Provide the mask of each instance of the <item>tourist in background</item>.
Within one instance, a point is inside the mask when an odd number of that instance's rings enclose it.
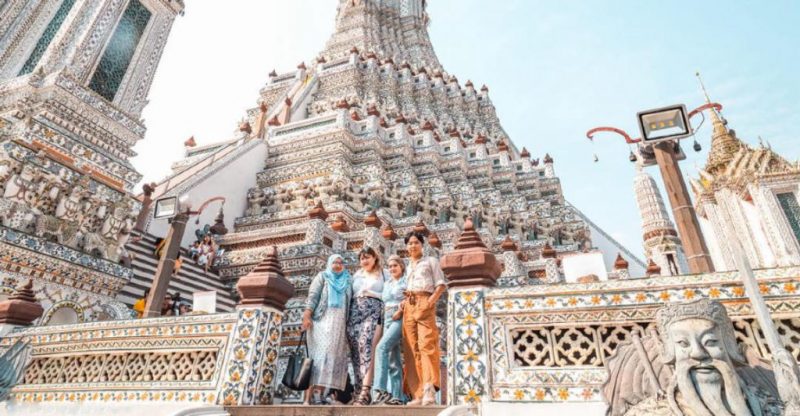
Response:
[[[200,254],[200,247],[201,243],[200,240],[195,240],[189,249],[189,255],[192,260],[196,262],[197,262],[199,254]]]
[[[446,289],[444,276],[437,259],[423,256],[424,235],[412,232],[404,238],[409,259],[407,275],[406,299],[402,303],[403,315],[402,321],[404,364],[404,390],[412,399],[408,405],[433,405],[436,401],[435,394],[439,390],[440,378],[439,365],[440,361],[439,334],[435,319],[437,302]]]
[[[377,344],[381,337],[384,309],[382,298],[385,276],[378,255],[374,249],[368,247],[359,251],[360,268],[353,277],[353,300],[350,306],[347,328],[347,336],[350,348],[354,375],[353,383],[356,391],[359,392],[354,404],[359,405],[369,405],[371,401],[371,391],[374,372],[374,357]]]
[[[172,315],[175,316],[179,316],[180,314],[180,306],[184,301],[179,292],[176,292],[171,296],[172,300],[171,306],[172,310]]]
[[[179,306],[179,316],[188,315],[192,313],[192,307],[187,301],[183,301]]]
[[[306,393],[304,404],[309,404],[316,392],[327,399],[331,389],[345,390],[348,371],[348,352],[346,330],[348,312],[352,296],[352,278],[344,266],[343,258],[337,254],[329,256],[326,269],[315,276],[309,287],[302,323],[302,330],[306,331],[309,353],[313,361],[311,380],[311,386]]]
[[[405,263],[398,255],[391,255],[387,262],[389,273],[391,278],[385,281],[382,296],[384,304],[384,327],[383,334],[376,348],[375,367],[374,404],[403,405],[402,380],[402,366],[400,345],[402,336],[402,312],[400,306],[405,297],[404,293],[406,289]]]
[[[159,237],[158,236],[155,240],[155,244],[154,248],[153,253],[156,258],[160,259],[163,253],[164,247],[165,249],[166,239]]]
[[[162,303],[161,312],[161,316],[173,316],[173,298],[171,294],[167,293]]]
[[[136,301],[133,306],[133,310],[137,313],[137,318],[142,318],[145,310],[147,298],[149,295],[150,289],[144,289],[144,296]]]
[[[198,265],[203,266],[206,273],[209,267],[213,264],[214,255],[215,249],[213,240],[210,235],[204,236],[199,248],[199,252],[197,260]]]
[[[172,274],[173,277],[177,277],[180,270],[183,262],[180,251],[179,251],[176,256],[174,263]]]

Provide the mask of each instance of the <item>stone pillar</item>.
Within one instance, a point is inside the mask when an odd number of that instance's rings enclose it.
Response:
[[[554,161],[552,157],[550,157],[549,153],[544,156],[543,161],[544,167],[545,177],[550,178],[551,178],[555,177],[555,173],[553,163]]]
[[[232,345],[225,358],[218,394],[218,403],[225,405],[244,405],[271,404],[274,395],[275,383],[280,377],[277,373],[277,367],[283,317],[286,303],[294,294],[294,287],[284,275],[277,254],[277,247],[272,247],[266,258],[253,271],[238,280],[237,287],[241,300],[236,309],[239,318],[233,330]]]
[[[502,285],[506,285],[514,283],[518,285],[524,285],[527,281],[528,276],[519,257],[519,249],[515,242],[511,239],[510,235],[507,235],[501,244],[503,266],[502,277],[503,281]]]
[[[564,278],[559,271],[557,255],[556,250],[552,248],[549,243],[546,243],[542,250],[541,255],[545,263],[545,273],[546,271],[545,283],[552,284],[564,282]]]
[[[363,239],[364,243],[364,247],[371,247],[380,253],[383,253],[386,245],[386,242],[382,236],[380,230],[382,222],[375,211],[373,211],[365,217],[364,222],[365,226]]]
[[[43,313],[43,307],[36,301],[33,289],[33,281],[29,279],[26,283],[17,287],[15,291],[7,300],[0,302],[0,337],[7,335],[15,329],[19,327],[24,327],[32,325],[33,321],[41,317]]]
[[[307,229],[304,244],[323,244],[324,231],[327,227],[326,221],[328,214],[320,200],[315,207],[308,211],[308,216],[309,220],[307,223]]]
[[[488,250],[475,230],[472,221],[468,219],[453,251],[441,258],[441,266],[448,283],[447,340],[447,360],[449,364],[447,387],[449,405],[466,404],[476,404],[482,401],[491,399],[491,391],[489,383],[489,344],[485,304],[484,299],[486,291],[493,287],[501,273],[500,264],[492,252]]]

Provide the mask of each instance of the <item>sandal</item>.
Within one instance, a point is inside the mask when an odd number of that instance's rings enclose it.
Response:
[[[358,397],[354,403],[354,405],[359,406],[366,406],[371,404],[371,393],[370,395],[371,386],[363,386],[360,393]]]
[[[392,399],[392,395],[386,391],[377,389],[375,392],[375,396],[373,398],[372,404],[379,405],[385,404],[388,400]]]
[[[390,395],[389,398],[382,404],[393,406],[400,406],[404,404],[401,400]]]

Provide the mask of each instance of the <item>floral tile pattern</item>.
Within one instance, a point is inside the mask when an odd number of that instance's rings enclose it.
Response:
[[[510,288],[481,288],[470,291],[456,291],[449,300],[449,342],[455,343],[448,355],[456,363],[450,371],[451,403],[474,402],[482,400],[518,402],[603,401],[600,389],[607,376],[604,364],[620,343],[627,341],[633,331],[646,332],[652,330],[655,311],[665,303],[707,298],[719,300],[725,305],[733,321],[738,341],[764,358],[769,358],[769,350],[752,312],[751,306],[737,272],[724,272],[711,274],[577,284],[544,285]],[[756,270],[760,291],[774,315],[779,334],[794,356],[800,360],[800,267]],[[482,309],[474,302],[482,302]],[[484,349],[476,349],[483,342]]]
[[[483,308],[483,291],[454,291],[451,295],[450,321],[453,327],[450,333],[453,338],[448,341],[449,354],[448,361],[452,363],[450,370],[451,378],[459,381],[451,390],[450,399],[452,404],[465,403],[475,403],[480,401],[482,396],[486,396],[488,370],[485,319]]]

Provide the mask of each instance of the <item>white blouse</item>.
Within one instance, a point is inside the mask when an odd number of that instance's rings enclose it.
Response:
[[[416,262],[410,260],[407,270],[407,291],[415,291],[433,293],[438,285],[446,285],[446,281],[437,259],[433,257],[424,257]]]
[[[355,297],[372,297],[381,300],[384,286],[384,279],[388,274],[381,270],[376,273],[370,273],[360,269],[355,274],[353,278],[353,292]]]

